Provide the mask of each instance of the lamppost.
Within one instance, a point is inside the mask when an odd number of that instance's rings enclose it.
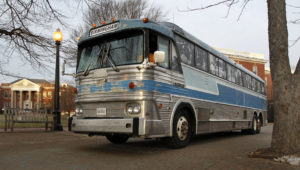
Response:
[[[62,41],[63,37],[62,32],[61,34],[60,29],[57,29],[53,36],[56,43],[56,60],[55,77],[55,84],[54,101],[54,110],[53,114],[54,128],[55,131],[62,131],[63,129],[62,125],[61,124],[61,120],[60,103],[60,98],[59,94],[60,88],[59,83],[60,85],[59,76],[59,50],[60,42]]]

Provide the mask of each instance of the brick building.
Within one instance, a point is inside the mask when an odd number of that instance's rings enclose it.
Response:
[[[246,52],[242,52],[233,50],[218,48],[216,48],[216,50],[238,63],[247,69],[258,75],[260,78],[264,80],[265,78],[265,63],[268,61],[264,59],[264,55],[262,54]]]
[[[27,109],[37,109],[44,108],[51,109],[53,108],[54,92],[54,84],[51,83],[45,80],[37,79],[20,79],[10,83],[2,83],[0,90],[0,108],[10,107],[14,108]],[[69,91],[73,91],[74,87],[69,86],[65,83],[63,83],[60,89],[60,94],[62,98],[67,95],[66,92]],[[68,104],[72,105],[72,110],[74,110],[75,104],[75,96],[73,93],[67,97],[70,98],[70,102]]]
[[[265,81],[267,92],[267,100],[269,101],[273,100],[273,87],[271,75],[270,68],[266,68],[265,71]]]

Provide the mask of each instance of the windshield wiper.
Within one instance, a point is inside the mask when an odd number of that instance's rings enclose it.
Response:
[[[89,63],[87,67],[82,74],[83,76],[87,76],[89,73],[90,69],[89,69],[91,65],[94,61],[94,59],[92,59]],[[102,57],[101,52],[102,54],[103,45],[102,45],[100,50],[99,51],[99,52],[96,58],[97,58],[96,64],[97,63],[98,63],[100,56],[101,55]]]
[[[104,59],[103,57],[102,66],[103,64],[106,60],[107,60],[112,67],[114,71],[119,72],[120,71],[113,62],[111,58],[109,57],[110,45],[111,47],[110,43],[107,48],[107,50],[105,45],[105,48],[106,50],[104,54],[105,54]]]

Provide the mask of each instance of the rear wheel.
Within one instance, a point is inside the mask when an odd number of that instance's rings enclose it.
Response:
[[[259,132],[258,131],[258,123],[259,125],[258,119],[256,115],[255,114],[252,121],[252,125],[251,129],[246,129],[242,130],[242,133],[249,134],[253,134],[251,135],[258,133],[260,132],[260,124],[259,127]]]
[[[262,118],[260,117],[258,119],[257,117],[257,122],[256,126],[257,124],[256,133],[259,134],[260,133],[262,124]]]
[[[169,146],[173,148],[181,148],[187,146],[191,138],[192,134],[192,124],[190,115],[186,109],[181,109],[180,111],[176,112],[174,118],[173,123],[173,127],[172,132],[173,130],[173,136],[169,138],[168,139]]]
[[[116,144],[121,144],[126,143],[129,138],[129,135],[121,134],[114,134],[110,135],[106,135],[106,137],[111,143]]]

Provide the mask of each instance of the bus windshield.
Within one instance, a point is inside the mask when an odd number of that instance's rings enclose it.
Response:
[[[119,66],[121,65],[136,64],[143,62],[144,57],[143,56],[143,34],[141,33],[139,34],[123,36],[120,36],[99,41],[99,43],[94,43],[93,45],[84,47],[81,52],[80,59],[77,70],[77,73],[83,72],[87,70]]]

